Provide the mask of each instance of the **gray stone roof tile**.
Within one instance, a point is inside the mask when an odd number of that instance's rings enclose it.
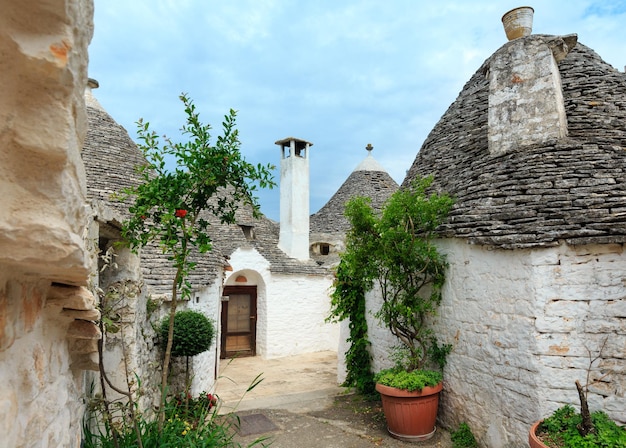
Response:
[[[568,124],[569,137],[548,141],[499,156],[489,155],[487,135],[489,82],[484,75],[490,64],[489,58],[466,84],[456,100],[448,109],[428,136],[403,182],[403,187],[417,176],[435,174],[434,188],[454,195],[457,201],[447,222],[440,230],[444,236],[465,238],[471,243],[506,248],[519,248],[558,245],[561,240],[574,244],[626,242],[626,75],[607,64],[592,50],[579,43],[559,65]]]
[[[351,198],[359,196],[371,198],[372,207],[376,210],[380,210],[387,199],[398,189],[398,185],[384,169],[372,156],[368,155],[357,167],[326,204],[317,212],[310,217],[310,233],[346,233],[350,226],[344,214],[345,205]]]

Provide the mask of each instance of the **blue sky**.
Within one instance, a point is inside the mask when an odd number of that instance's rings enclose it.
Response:
[[[185,91],[194,100],[204,122],[211,123],[217,136],[223,116],[232,108],[238,111],[238,126],[244,156],[253,163],[279,164],[279,149],[274,142],[290,135],[314,142],[310,154],[312,214],[324,205],[366,155],[365,146],[371,142],[374,156],[400,184],[428,133],[482,62],[507,41],[500,20],[505,11],[526,4],[504,0],[467,1],[377,0],[95,0],[95,32],[90,48],[89,76],[99,80],[100,88],[93,93],[108,112],[135,137],[137,119],[145,118],[159,134],[175,137],[185,118],[178,95]],[[595,50],[604,60],[623,71],[626,63],[626,0],[612,1],[571,0],[567,1],[543,0],[534,6],[534,34],[578,34],[579,41]],[[262,211],[272,219],[279,219],[279,188],[260,193]]]

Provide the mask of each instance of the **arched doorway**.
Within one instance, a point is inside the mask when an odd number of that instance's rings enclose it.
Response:
[[[224,298],[222,302],[221,321],[221,359],[227,358],[246,356],[256,356],[257,308],[257,286],[225,286],[223,294]]]

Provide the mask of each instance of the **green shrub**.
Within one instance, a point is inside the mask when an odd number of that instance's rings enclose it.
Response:
[[[462,422],[457,430],[451,433],[451,439],[453,444],[453,448],[477,448],[478,445],[474,436],[470,428],[466,422]]]
[[[425,386],[434,387],[442,381],[442,375],[439,371],[423,370],[415,370],[410,372],[400,368],[397,367],[383,370],[376,374],[374,379],[376,383],[395,388],[406,390],[410,392],[417,391],[421,391]]]
[[[234,440],[239,424],[236,418],[218,415],[216,397],[203,392],[196,398],[174,397],[166,402],[163,429],[159,430],[157,418],[147,419],[140,415],[138,419],[138,424],[141,436],[141,443],[144,448],[167,447],[212,447],[228,447],[237,448],[242,446]],[[108,425],[94,431],[93,426],[85,422],[84,429],[84,448],[135,448],[139,446],[136,435],[131,422],[121,416],[115,422],[115,431]],[[260,438],[247,446],[265,446],[264,438]]]
[[[590,414],[596,432],[583,437],[579,432],[577,426],[581,424],[582,418],[571,405],[565,405],[557,410],[540,424],[536,432],[537,436],[548,446],[558,448],[562,447],[575,448],[619,448],[626,447],[626,428],[619,426],[608,417],[606,413],[598,410]]]
[[[192,310],[184,310],[176,313],[174,320],[174,330],[172,350],[172,356],[194,356],[209,349],[213,340],[215,333],[213,322],[203,314]],[[160,328],[161,341],[167,341],[169,328],[169,318],[165,318],[161,323]]]

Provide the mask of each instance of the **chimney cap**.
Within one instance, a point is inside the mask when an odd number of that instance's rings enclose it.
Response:
[[[286,138],[276,141],[275,144],[278,145],[283,146],[287,144],[291,141],[308,144],[309,146],[313,146],[313,143],[309,142],[305,140],[293,137],[286,137]]]

